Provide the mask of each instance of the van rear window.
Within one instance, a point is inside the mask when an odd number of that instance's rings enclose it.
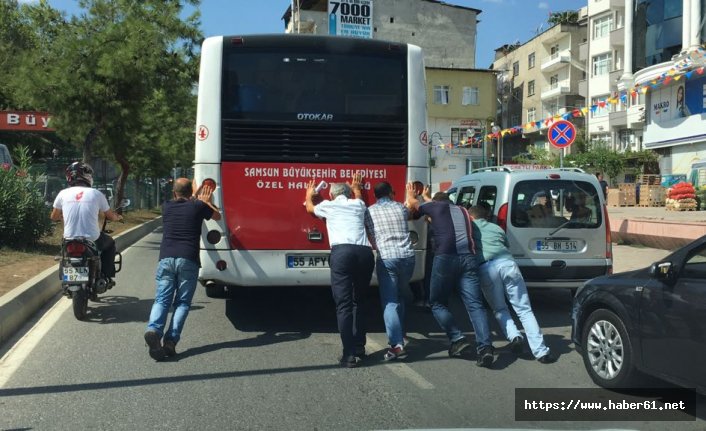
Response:
[[[510,219],[512,226],[520,228],[529,228],[533,227],[554,228],[562,226],[567,229],[574,229],[597,228],[601,226],[603,214],[601,208],[599,192],[591,183],[583,181],[561,180],[527,180],[516,183],[510,203]]]

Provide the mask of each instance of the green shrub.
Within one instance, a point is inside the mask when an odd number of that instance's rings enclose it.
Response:
[[[49,216],[50,209],[44,203],[42,195],[37,191],[36,182],[36,177],[28,175],[31,158],[27,147],[19,147],[16,153],[17,167],[11,167],[5,163],[0,168],[0,246],[7,246],[15,248],[26,248],[32,246],[43,236],[51,231],[52,225]]]

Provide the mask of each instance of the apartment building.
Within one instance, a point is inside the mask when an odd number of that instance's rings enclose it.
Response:
[[[627,21],[627,16],[631,13],[634,6],[632,0],[588,0],[588,40],[579,47],[579,59],[586,64],[586,79],[580,82],[580,93],[585,96],[590,109],[586,119],[589,141],[595,145],[604,145],[619,151],[639,151],[642,147],[644,115],[644,94],[630,91],[632,67],[626,58],[632,51],[632,39],[634,30]],[[642,32],[641,37],[647,36]]]
[[[487,70],[475,69],[477,18],[481,10],[436,0],[369,0],[372,16],[370,38],[414,44],[423,48],[427,75],[428,135],[431,140],[430,163],[432,167],[432,183],[442,183],[452,181],[478,167],[490,164],[492,153],[482,142],[478,143],[478,139],[485,134],[496,111],[496,86],[495,73]],[[327,0],[295,0],[283,16],[286,33],[330,34],[332,29]],[[468,145],[471,140],[476,145]]]
[[[581,23],[575,24],[558,24],[537,35],[523,44],[505,45],[497,49],[492,67],[498,74],[498,91],[500,106],[496,127],[506,129],[519,126],[523,128],[523,132],[502,137],[500,161],[504,163],[512,163],[512,157],[526,151],[528,144],[543,148],[551,148],[546,138],[546,131],[550,123],[543,121],[584,107],[584,97],[579,94],[579,81],[584,79],[585,67],[579,60],[579,45],[586,40],[586,25]],[[573,122],[580,126],[582,118],[572,118]]]

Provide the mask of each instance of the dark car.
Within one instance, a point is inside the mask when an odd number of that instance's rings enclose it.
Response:
[[[597,385],[608,388],[627,388],[635,385],[639,371],[686,387],[695,388],[702,393],[706,392],[706,236],[703,236],[647,268],[593,279],[585,283],[577,292],[572,306],[572,339],[583,360],[589,375]]]

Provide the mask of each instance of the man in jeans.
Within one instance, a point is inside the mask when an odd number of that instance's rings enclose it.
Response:
[[[482,286],[485,297],[493,310],[496,318],[504,334],[510,343],[510,349],[517,355],[522,354],[524,341],[511,316],[506,304],[506,297],[522,323],[531,351],[540,363],[546,364],[555,362],[556,358],[545,344],[543,335],[532,310],[526,286],[518,266],[509,250],[509,245],[504,231],[498,226],[487,221],[488,210],[481,206],[474,206],[470,211],[474,223],[478,229],[481,239],[483,262],[480,267]]]
[[[321,202],[315,205],[314,200],[317,194],[314,184],[314,180],[310,181],[306,194],[305,204],[307,212],[325,220],[331,252],[329,261],[332,293],[336,308],[338,325],[343,347],[343,354],[339,362],[341,366],[351,368],[358,367],[365,354],[366,331],[363,319],[364,295],[369,286],[375,264],[371,246],[366,235],[364,222],[366,207],[362,199],[361,184],[361,175],[356,172],[351,183],[332,183],[329,192],[331,200]]]
[[[176,356],[176,345],[179,341],[184,324],[189,312],[196,285],[200,265],[199,252],[199,240],[203,221],[211,219],[218,221],[222,218],[219,211],[211,202],[213,189],[205,184],[196,197],[192,199],[193,186],[191,181],[186,178],[180,178],[175,181],[173,191],[173,200],[164,203],[162,212],[163,234],[156,277],[157,284],[155,301],[152,307],[144,338],[149,348],[149,356],[158,361],[168,356]],[[169,329],[165,332],[167,316],[173,302],[174,310]]]
[[[385,325],[390,347],[383,357],[387,361],[406,358],[407,354],[404,348],[404,316],[405,312],[404,301],[399,300],[401,289],[405,289],[408,285],[415,267],[415,258],[408,227],[409,211],[400,203],[393,200],[394,193],[391,185],[387,182],[380,182],[374,187],[374,192],[377,202],[369,208],[365,218],[365,227],[377,250],[376,270]]]
[[[470,317],[475,333],[478,366],[488,367],[494,362],[494,357],[487,314],[483,305],[478,273],[479,262],[475,250],[470,217],[464,208],[452,204],[446,193],[440,192],[435,194],[431,202],[420,205],[416,198],[413,185],[408,183],[406,205],[418,211],[420,215],[430,217],[435,249],[430,286],[430,300],[434,317],[447,335],[451,343],[448,353],[450,357],[457,357],[470,346],[456,324],[452,315],[448,309],[449,298],[453,289],[458,289],[462,300]]]

